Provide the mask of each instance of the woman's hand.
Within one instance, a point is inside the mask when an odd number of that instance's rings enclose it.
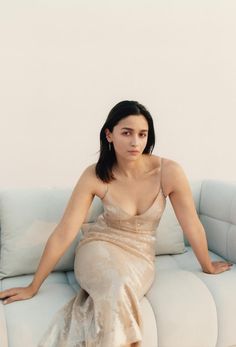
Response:
[[[29,286],[25,287],[19,287],[7,289],[3,291],[0,291],[0,299],[3,300],[3,304],[8,304],[15,301],[23,300],[28,299],[32,297],[37,293],[30,284]]]
[[[212,266],[210,270],[204,270],[203,268],[203,272],[211,274],[218,274],[231,269],[231,267],[233,264],[232,262],[218,261],[212,261],[211,264]]]

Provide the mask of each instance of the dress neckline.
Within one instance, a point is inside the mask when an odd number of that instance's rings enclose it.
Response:
[[[164,197],[166,200],[166,198],[162,190],[162,187],[160,187],[159,191],[150,207],[143,212],[144,213],[132,215],[124,210],[113,201],[115,200],[110,197],[109,202],[116,208],[117,208],[122,212],[127,215],[131,218],[143,217],[146,214],[151,210],[158,198],[161,192]],[[103,200],[103,204],[106,205],[106,201],[105,203],[104,199],[107,198],[109,192],[107,192],[106,196],[101,200]],[[110,202],[112,201],[113,203]]]

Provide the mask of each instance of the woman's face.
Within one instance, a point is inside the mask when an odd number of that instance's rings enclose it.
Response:
[[[112,132],[109,131],[109,129],[106,129],[106,136],[108,141],[113,143],[114,148],[116,155],[129,160],[135,160],[141,155],[145,148],[147,143],[148,133],[148,123],[145,117],[141,115],[130,115],[120,120],[114,128]]]

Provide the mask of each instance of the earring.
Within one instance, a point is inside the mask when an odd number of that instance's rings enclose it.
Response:
[[[109,141],[109,151],[111,151],[111,143]]]

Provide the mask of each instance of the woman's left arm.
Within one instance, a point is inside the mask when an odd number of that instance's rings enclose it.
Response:
[[[181,166],[177,162],[170,160],[166,166],[166,170],[165,180],[169,182],[168,185],[170,189],[169,196],[172,205],[176,216],[198,260],[201,265],[203,272],[211,274],[216,274],[230,269],[232,262],[216,261],[212,262],[208,253],[208,247],[205,230],[198,216],[195,206],[190,186],[187,178]]]

